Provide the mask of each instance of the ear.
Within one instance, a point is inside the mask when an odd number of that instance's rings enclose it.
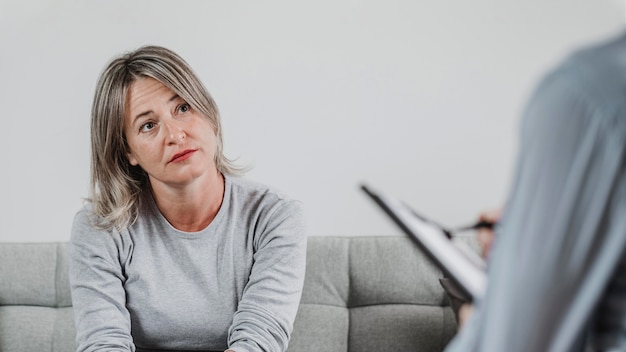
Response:
[[[132,166],[137,166],[139,164],[137,159],[135,158],[134,154],[130,151],[128,152],[127,153],[127,158],[129,162]]]

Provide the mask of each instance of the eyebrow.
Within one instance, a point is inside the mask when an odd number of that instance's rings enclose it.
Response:
[[[154,112],[152,110],[148,110],[138,114],[135,117],[133,120],[133,125],[142,117]],[[175,94],[167,101],[170,102],[174,101],[179,98],[181,97],[177,94]]]

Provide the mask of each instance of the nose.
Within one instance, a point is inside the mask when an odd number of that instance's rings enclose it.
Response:
[[[185,140],[186,136],[184,129],[179,126],[174,122],[170,121],[163,123],[165,130],[164,130],[166,138],[168,144],[172,145],[181,143]]]

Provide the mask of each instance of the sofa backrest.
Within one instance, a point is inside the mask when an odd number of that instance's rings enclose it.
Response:
[[[307,269],[303,294],[290,345],[290,351],[442,351],[456,331],[456,322],[448,300],[438,281],[442,274],[407,237],[309,237]]]
[[[302,299],[289,348],[289,352],[328,351],[441,351],[454,333],[456,324],[447,299],[437,281],[441,274],[410,241],[403,237],[309,237],[307,271]],[[9,352],[38,351],[69,352],[75,349],[73,320],[67,268],[68,260],[67,243],[0,243],[0,351]]]
[[[14,352],[37,351],[73,351],[75,331],[73,321],[68,275],[67,243],[34,243],[30,244],[2,243],[0,247],[0,351]]]

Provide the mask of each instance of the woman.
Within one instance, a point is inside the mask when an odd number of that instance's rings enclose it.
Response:
[[[577,52],[544,78],[530,101],[521,124],[520,145],[516,174],[511,193],[496,231],[494,246],[489,256],[489,284],[485,298],[477,302],[473,313],[459,334],[446,350],[451,352],[464,351],[626,351],[626,32],[617,38]]]
[[[219,117],[215,103],[185,61],[171,51],[161,47],[147,46],[113,60],[103,72],[98,82],[92,110],[92,171],[90,203],[77,213],[72,229],[70,275],[78,351],[188,350],[235,351],[286,351],[302,290],[305,266],[306,238],[303,229],[301,204],[263,186],[234,177],[241,172],[222,154],[222,135]]]

